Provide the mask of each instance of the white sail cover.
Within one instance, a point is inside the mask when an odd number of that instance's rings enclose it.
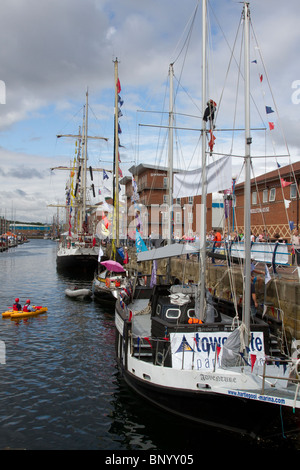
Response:
[[[230,189],[232,185],[232,176],[231,157],[226,156],[206,166],[207,176],[207,193],[211,193],[223,190]],[[199,169],[189,171],[181,172],[174,174],[174,180],[173,192],[174,198],[193,196],[202,194],[202,168],[197,168]]]

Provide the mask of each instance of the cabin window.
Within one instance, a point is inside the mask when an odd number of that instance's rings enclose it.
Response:
[[[276,192],[276,188],[271,188],[270,191],[269,200],[270,202],[274,202],[275,200]]]
[[[257,204],[257,192],[255,191],[256,192],[252,192],[252,204],[255,205]]]
[[[156,309],[156,313],[159,317],[161,313],[161,306],[162,305],[158,304]]]
[[[267,203],[268,201],[268,189],[264,189],[266,190],[263,190],[263,203]]]
[[[188,309],[187,314],[188,318],[194,318],[195,316],[195,309]]]
[[[193,196],[189,196],[188,198],[188,202],[189,204],[193,204]]]
[[[290,198],[292,199],[296,199],[297,197],[297,187],[295,183],[291,185],[290,186]]]
[[[168,308],[166,312],[166,318],[169,319],[177,319],[179,318],[181,314],[181,310],[180,309],[172,308]]]
[[[163,188],[168,188],[168,182],[169,178],[168,177],[164,177],[163,180]]]

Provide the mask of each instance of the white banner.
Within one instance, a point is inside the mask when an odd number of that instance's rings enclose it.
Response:
[[[219,332],[215,333],[205,332],[197,332],[193,333],[170,333],[170,338],[172,358],[172,368],[189,370],[193,369],[198,370],[213,370],[216,359],[218,362],[218,366],[221,362],[222,354],[222,347],[231,333],[232,332]],[[255,332],[251,334],[251,339],[249,347],[251,354],[256,356],[256,361],[261,363],[260,358],[263,362],[265,355],[264,349],[263,332]],[[221,348],[219,354],[217,354],[217,348]]]
[[[212,193],[221,190],[230,189],[232,186],[232,174],[231,157],[226,156],[206,166],[207,178],[207,193]],[[202,168],[197,168],[199,169],[178,173],[174,173],[174,179],[173,194],[174,198],[193,196],[202,194]]]

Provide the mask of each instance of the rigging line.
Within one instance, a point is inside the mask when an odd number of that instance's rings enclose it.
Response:
[[[230,45],[231,44],[229,44],[224,32],[212,7],[209,2],[212,13],[219,27],[224,39],[227,44],[228,47],[231,52],[231,55],[228,67],[227,69],[225,83],[227,79],[229,70],[231,65],[230,65],[232,60],[234,59],[236,61],[234,58],[234,51],[240,28],[240,23],[238,28],[234,42],[234,45],[232,49]],[[225,87],[225,84],[224,84],[218,103],[219,104],[218,109],[220,108],[220,105],[222,101]],[[218,111],[217,109],[217,113],[218,115]]]
[[[238,27],[233,46],[231,49],[224,32],[213,10],[212,8],[212,10],[213,14],[218,25],[221,31],[225,41],[227,44],[231,53],[231,54],[226,74],[225,81],[219,100],[219,104],[216,115],[216,119],[221,106],[221,102],[222,102],[226,84],[228,79],[229,71],[231,67],[232,61],[234,61],[238,69],[240,75],[244,80],[243,72],[234,55],[234,50],[235,52],[237,40],[239,35],[241,26],[243,23],[243,12],[242,15],[241,20]],[[263,122],[264,122],[260,112],[255,102],[251,93],[250,91],[250,96],[256,110],[262,121]],[[235,123],[235,118],[234,121]]]
[[[199,4],[199,0],[195,8],[194,12],[191,16],[191,17],[187,23],[185,30],[186,30],[188,24],[190,23],[192,25],[190,25],[188,33],[181,49],[177,56],[173,62],[174,65],[176,63],[179,58],[187,42],[189,42],[195,20],[196,17]],[[178,45],[180,41],[180,39],[177,44]],[[177,47],[176,45],[175,49],[175,51]]]
[[[270,91],[273,101],[274,107],[275,107],[280,126],[283,137],[286,147],[288,153],[290,156],[287,140],[286,140],[283,128],[280,117],[279,116],[277,105],[275,101],[274,95],[271,87],[266,67],[262,56],[260,47],[255,34],[254,28],[250,19],[250,23],[253,35],[255,39],[259,53],[259,56],[262,62],[264,71],[266,75],[267,82],[269,86]]]

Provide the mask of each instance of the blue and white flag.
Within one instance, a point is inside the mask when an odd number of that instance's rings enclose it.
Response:
[[[136,230],[136,247],[137,253],[141,252],[146,251],[148,250],[138,230]]]

